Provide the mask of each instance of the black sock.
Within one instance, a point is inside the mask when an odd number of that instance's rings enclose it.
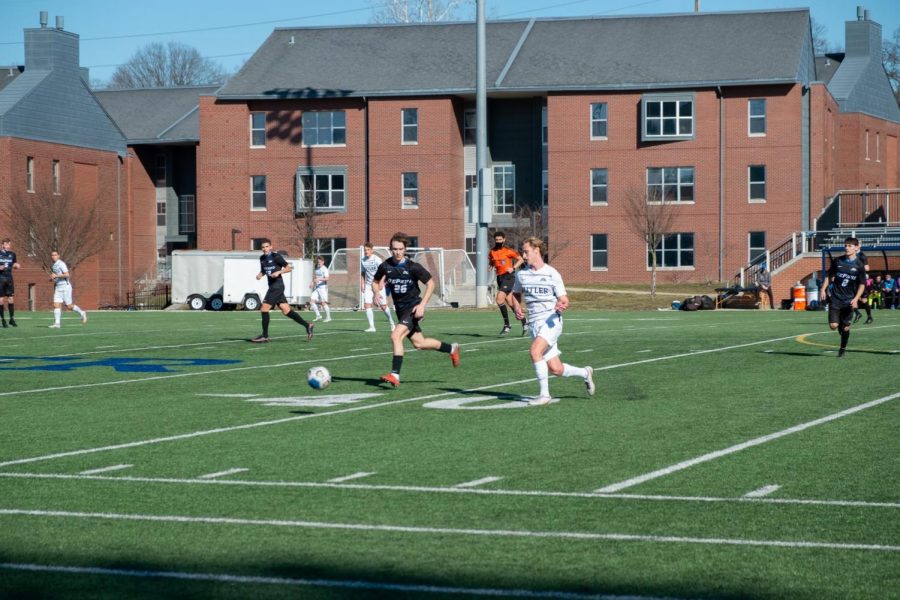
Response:
[[[308,323],[297,313],[293,310],[290,311],[286,316],[290,318],[299,324],[305,327],[308,327]]]
[[[507,328],[509,325],[508,308],[506,304],[502,304],[499,308],[500,311],[504,322],[504,324]]]
[[[14,320],[14,303],[9,303],[8,305],[10,320]]]
[[[393,355],[392,362],[392,373],[396,373],[399,374],[402,366],[404,355]]]
[[[445,342],[440,342],[440,346],[439,351],[442,352],[447,353],[451,353],[452,351],[452,345]]]
[[[841,338],[840,347],[842,349],[846,349],[848,342],[850,334],[849,328],[848,330],[840,331],[840,340]]]
[[[0,319],[4,319],[5,321],[5,307],[2,305],[0,305]]]
[[[268,337],[268,333],[270,318],[270,316],[268,312],[261,313],[262,321],[262,337]]]
[[[868,318],[871,318],[872,313],[871,312],[871,307],[869,303],[866,303],[864,306],[866,313]]]

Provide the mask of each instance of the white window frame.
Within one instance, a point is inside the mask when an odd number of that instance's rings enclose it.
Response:
[[[30,193],[35,193],[34,180],[34,157],[28,156],[26,159],[26,191]]]
[[[695,233],[691,232],[679,232],[664,236],[657,251],[657,260],[661,263],[656,266],[657,270],[668,270],[672,271],[679,270],[695,270],[696,258],[696,252]],[[675,252],[677,257],[677,265],[666,265],[663,259],[666,251]],[[646,270],[651,271],[649,243],[647,244],[646,263]],[[682,264],[683,255],[690,252],[691,258],[691,264]],[[685,246],[682,236],[691,236],[691,246]],[[673,244],[675,247],[668,247]]]
[[[767,134],[767,100],[764,98],[752,98],[748,100],[748,137],[765,137]],[[753,102],[762,103],[762,110],[761,114],[753,112]],[[753,132],[753,122],[762,123],[762,132]]]
[[[596,102],[590,104],[590,140],[608,140],[608,102]],[[603,132],[599,135],[595,135],[595,125],[600,126],[602,125]],[[595,117],[595,108],[603,111],[603,117]]]
[[[865,160],[870,160],[869,149],[869,131],[867,128],[865,131]]]
[[[52,192],[55,196],[60,194],[60,160],[52,160]]]
[[[463,116],[463,145],[473,145],[477,143],[477,114],[476,109],[465,109]]]
[[[331,273],[346,272],[346,270],[332,269],[331,265],[338,250],[347,249],[347,238],[341,237],[337,238],[316,238],[313,240],[314,250],[314,254],[312,258],[320,256],[326,257],[325,264]]]
[[[401,208],[406,209],[419,209],[419,176],[418,172],[403,172],[401,175]]]
[[[880,132],[876,132],[875,134],[876,146],[876,162],[881,162],[880,159]]]
[[[748,202],[753,203],[765,203],[767,200],[767,191],[768,187],[767,182],[767,167],[763,164],[755,164],[753,165],[748,165],[747,173],[748,189]],[[752,180],[752,172],[754,168],[763,168],[763,180]],[[753,197],[753,185],[759,186],[761,184],[763,187],[763,197]]]
[[[591,234],[591,256],[590,271],[608,271],[609,235],[605,233],[601,234]],[[598,241],[602,237],[605,243],[603,249],[597,249],[595,242]],[[603,266],[597,266],[595,263],[595,258],[602,255],[604,264]]]
[[[696,131],[695,99],[693,94],[648,94],[641,98],[641,141],[673,141],[694,139]],[[674,121],[675,132],[668,134],[664,133],[666,121]],[[648,126],[651,121],[659,123],[659,133],[652,133]],[[674,108],[674,114],[666,116],[667,106]],[[688,124],[690,131],[686,133],[682,132],[682,124]],[[658,108],[659,115],[650,116],[650,112],[656,112]],[[689,107],[689,115],[685,109]]]
[[[166,203],[165,201],[157,201],[156,203],[157,227],[166,227],[167,224]]]
[[[512,215],[515,211],[515,165],[511,164],[495,164],[492,169],[493,171],[494,188],[493,209],[494,214],[499,214]],[[511,192],[511,202],[506,202],[507,198],[507,192]],[[498,185],[498,174],[500,177],[502,185]]]
[[[403,108],[401,111],[401,145],[418,145],[418,108]],[[407,124],[407,116],[411,115],[413,122]],[[413,139],[407,139],[408,136]]]
[[[168,163],[166,154],[162,153],[158,153],[156,157],[154,173],[154,181],[156,186],[161,187],[165,187],[168,182]]]
[[[196,197],[192,194],[186,194],[178,197],[179,207],[179,220],[178,224],[179,234],[183,235],[196,233]]]
[[[696,171],[695,167],[689,166],[683,166],[679,167],[648,167],[646,170],[646,186],[648,203],[673,202],[686,205],[695,203],[696,199]],[[651,171],[660,171],[660,184],[650,183],[650,179]],[[665,194],[667,186],[674,186],[675,192],[675,199],[666,199]],[[682,196],[683,188],[691,188],[691,199],[687,200],[682,200]],[[660,188],[660,194],[656,196],[652,193],[651,186]],[[667,182],[665,177],[672,175],[674,171],[675,180]],[[687,176],[690,172],[690,182],[687,181]],[[654,200],[655,196],[659,200]]]
[[[302,147],[328,146],[335,147],[345,147],[347,131],[346,124],[346,112],[342,110],[337,110],[333,111],[305,111],[302,115],[301,119],[302,127]],[[310,125],[314,125],[313,130],[316,131],[316,139],[315,143],[308,143],[307,133],[310,129]],[[323,142],[319,140],[319,132],[328,131],[329,141]],[[335,124],[335,119],[339,114],[342,124]],[[323,124],[321,122],[327,118],[328,122]],[[335,141],[336,138],[341,141]],[[315,120],[314,124],[311,122]]]
[[[250,210],[254,212],[260,212],[267,211],[267,175],[252,175],[250,178]],[[262,189],[257,189],[256,183],[261,181]],[[257,206],[258,200],[260,197],[262,206]]]
[[[302,167],[297,170],[295,177],[296,184],[295,213],[299,215],[308,211],[307,199],[315,199],[316,203],[324,197],[328,202],[323,206],[315,205],[315,212],[347,212],[347,168],[343,166],[325,166],[312,169],[308,167]],[[337,176],[341,178],[341,187],[336,187]],[[319,183],[327,183],[326,189],[319,189]],[[306,180],[312,184],[311,189],[307,189]]]
[[[753,263],[760,255],[764,256],[766,252],[766,231],[751,231],[747,233],[748,263]],[[753,234],[762,234],[762,246],[754,246],[752,243]]]
[[[590,179],[590,204],[596,206],[608,206],[609,190],[609,176],[607,168],[592,168],[589,173]],[[598,173],[602,171],[605,175],[605,183],[601,184],[596,184],[594,179],[595,173]],[[604,198],[603,200],[595,200],[595,191],[602,189]]]
[[[249,117],[250,141],[250,148],[266,148],[266,113],[259,111],[251,111]],[[256,134],[261,132],[262,142],[261,144],[254,143]],[[262,121],[261,127],[253,122],[256,117],[261,117]]]

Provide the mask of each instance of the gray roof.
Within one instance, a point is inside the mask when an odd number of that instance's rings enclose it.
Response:
[[[487,23],[487,86],[494,92],[669,88],[704,85],[753,84],[803,81],[812,56],[805,56],[811,36],[808,9],[596,18],[496,21]],[[436,23],[430,24],[276,29],[234,78],[217,92],[219,98],[251,98],[475,93],[475,23]]]
[[[200,95],[212,95],[219,86],[191,86],[187,87],[133,89],[95,91],[94,94],[106,111],[124,133],[129,144],[152,144],[199,141],[199,119],[198,108]]]
[[[826,53],[828,54],[816,56],[816,79],[825,83],[829,83],[844,59],[844,53]]]
[[[0,90],[4,89],[10,83],[19,75],[24,71],[24,67],[13,65],[11,66],[0,66]]]

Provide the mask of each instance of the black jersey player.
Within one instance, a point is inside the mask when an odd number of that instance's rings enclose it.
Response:
[[[306,328],[308,342],[313,336],[313,324],[306,321],[292,309],[285,296],[285,287],[282,275],[291,272],[292,268],[283,256],[273,251],[270,240],[264,239],[261,246],[263,253],[260,257],[260,272],[256,275],[257,280],[266,277],[268,284],[268,290],[261,306],[262,334],[250,341],[257,343],[264,343],[269,341],[268,332],[270,317],[269,313],[272,307],[277,306],[283,314]]]
[[[5,316],[5,309],[8,308],[9,312],[9,325],[15,327],[17,326],[14,316],[14,292],[13,269],[18,269],[20,266],[16,259],[16,255],[11,249],[11,243],[9,239],[4,239],[0,248],[0,321],[2,321],[2,327],[7,328],[7,322]]]
[[[825,302],[826,294],[830,296],[829,309],[829,325],[832,330],[839,330],[840,338],[840,348],[838,352],[838,357],[843,357],[846,351],[853,314],[865,290],[867,276],[864,263],[859,259],[858,255],[860,248],[859,240],[854,237],[849,237],[844,240],[845,255],[833,260],[820,292],[821,300]]]

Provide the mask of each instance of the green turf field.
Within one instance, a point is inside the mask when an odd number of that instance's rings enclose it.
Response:
[[[333,323],[319,323],[311,344],[296,323],[273,313],[270,344],[248,344],[259,331],[259,313],[93,312],[84,328],[67,312],[60,330],[47,329],[49,314],[19,312],[17,329],[0,329],[0,598],[404,598],[863,599],[900,598],[900,352],[900,311],[877,311],[874,325],[854,325],[848,356],[836,358],[837,335],[825,326],[825,312],[567,312],[561,347],[566,363],[594,366],[598,395],[589,399],[580,378],[552,378],[553,405],[529,408],[525,402],[538,392],[524,337],[497,337],[501,323],[497,311],[431,311],[424,323],[426,334],[462,344],[461,366],[454,370],[446,353],[407,351],[399,389],[387,389],[377,378],[391,369],[390,346],[385,321],[376,313],[377,334],[366,333],[363,313],[336,313]],[[314,391],[306,385],[307,368],[325,364],[335,378],[328,390]]]

